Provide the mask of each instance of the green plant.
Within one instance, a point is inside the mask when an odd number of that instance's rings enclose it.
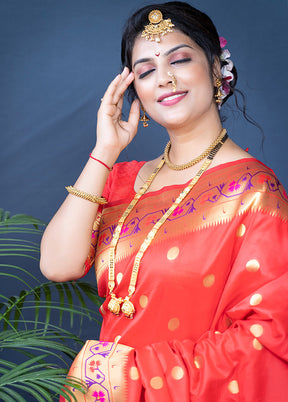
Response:
[[[83,281],[60,283],[55,283],[50,281],[43,283],[32,274],[29,269],[32,263],[39,264],[39,239],[45,225],[42,221],[26,215],[15,215],[11,217],[9,213],[0,209],[0,258],[5,259],[0,264],[0,283],[12,281],[14,286],[24,286],[17,295],[8,295],[0,291],[0,350],[5,357],[0,359],[0,399],[6,402],[25,401],[24,394],[29,396],[29,400],[44,401],[53,401],[60,394],[64,396],[63,385],[70,385],[85,392],[83,384],[74,378],[66,378],[68,368],[83,343],[79,333],[75,335],[75,327],[80,328],[86,321],[98,323],[98,318],[94,310],[87,306],[88,299],[98,306],[102,303],[96,288]],[[70,316],[69,328],[63,328],[63,318],[65,314]],[[76,400],[70,391],[65,389],[71,396],[71,400]],[[28,267],[22,266],[28,263]]]

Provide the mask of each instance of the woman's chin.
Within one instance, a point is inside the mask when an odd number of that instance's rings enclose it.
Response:
[[[178,128],[176,129],[182,128],[183,130],[186,126],[190,126],[193,121],[191,114],[187,115],[181,115],[180,113],[176,113],[170,112],[168,116],[158,121],[159,124],[168,130]]]

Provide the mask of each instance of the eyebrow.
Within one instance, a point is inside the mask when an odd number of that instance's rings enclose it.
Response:
[[[182,45],[178,45],[172,48],[166,52],[165,51],[164,56],[167,56],[177,50],[184,47],[189,47],[187,48],[193,49],[193,47],[189,45],[185,44],[180,44]],[[152,60],[152,58],[142,58],[137,60],[136,60],[134,64],[133,63],[133,67],[134,69],[137,64],[148,62]]]

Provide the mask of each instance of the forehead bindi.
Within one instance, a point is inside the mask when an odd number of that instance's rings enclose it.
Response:
[[[192,49],[198,50],[202,50],[192,39],[183,33],[179,31],[174,31],[168,34],[161,39],[160,43],[156,43],[151,41],[146,40],[139,35],[135,41],[132,53],[132,66],[138,59],[147,58],[154,58],[156,54],[164,55],[172,49],[180,45],[187,45],[188,50],[188,46]]]

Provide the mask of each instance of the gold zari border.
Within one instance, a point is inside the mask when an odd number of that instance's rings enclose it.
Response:
[[[159,241],[168,240],[172,238],[227,223],[236,217],[249,213],[263,213],[280,219],[286,223],[288,215],[288,204],[285,191],[276,178],[268,169],[259,170],[259,162],[257,171],[251,169],[239,172],[239,167],[235,167],[235,175],[238,173],[238,180],[230,181],[231,177],[237,177],[233,175],[233,169],[229,169],[229,180],[225,183],[225,173],[220,170],[212,175],[207,175],[201,179],[193,191],[180,205],[159,231],[152,244],[156,246]],[[181,189],[175,187],[159,194],[151,194],[140,199],[137,207],[129,216],[124,226],[124,231],[120,238],[117,248],[116,262],[136,253],[147,234],[157,220],[161,218],[167,209],[178,195]],[[98,244],[95,265],[98,281],[104,271],[107,267],[108,253],[113,231],[128,203],[104,208],[98,235]]]

